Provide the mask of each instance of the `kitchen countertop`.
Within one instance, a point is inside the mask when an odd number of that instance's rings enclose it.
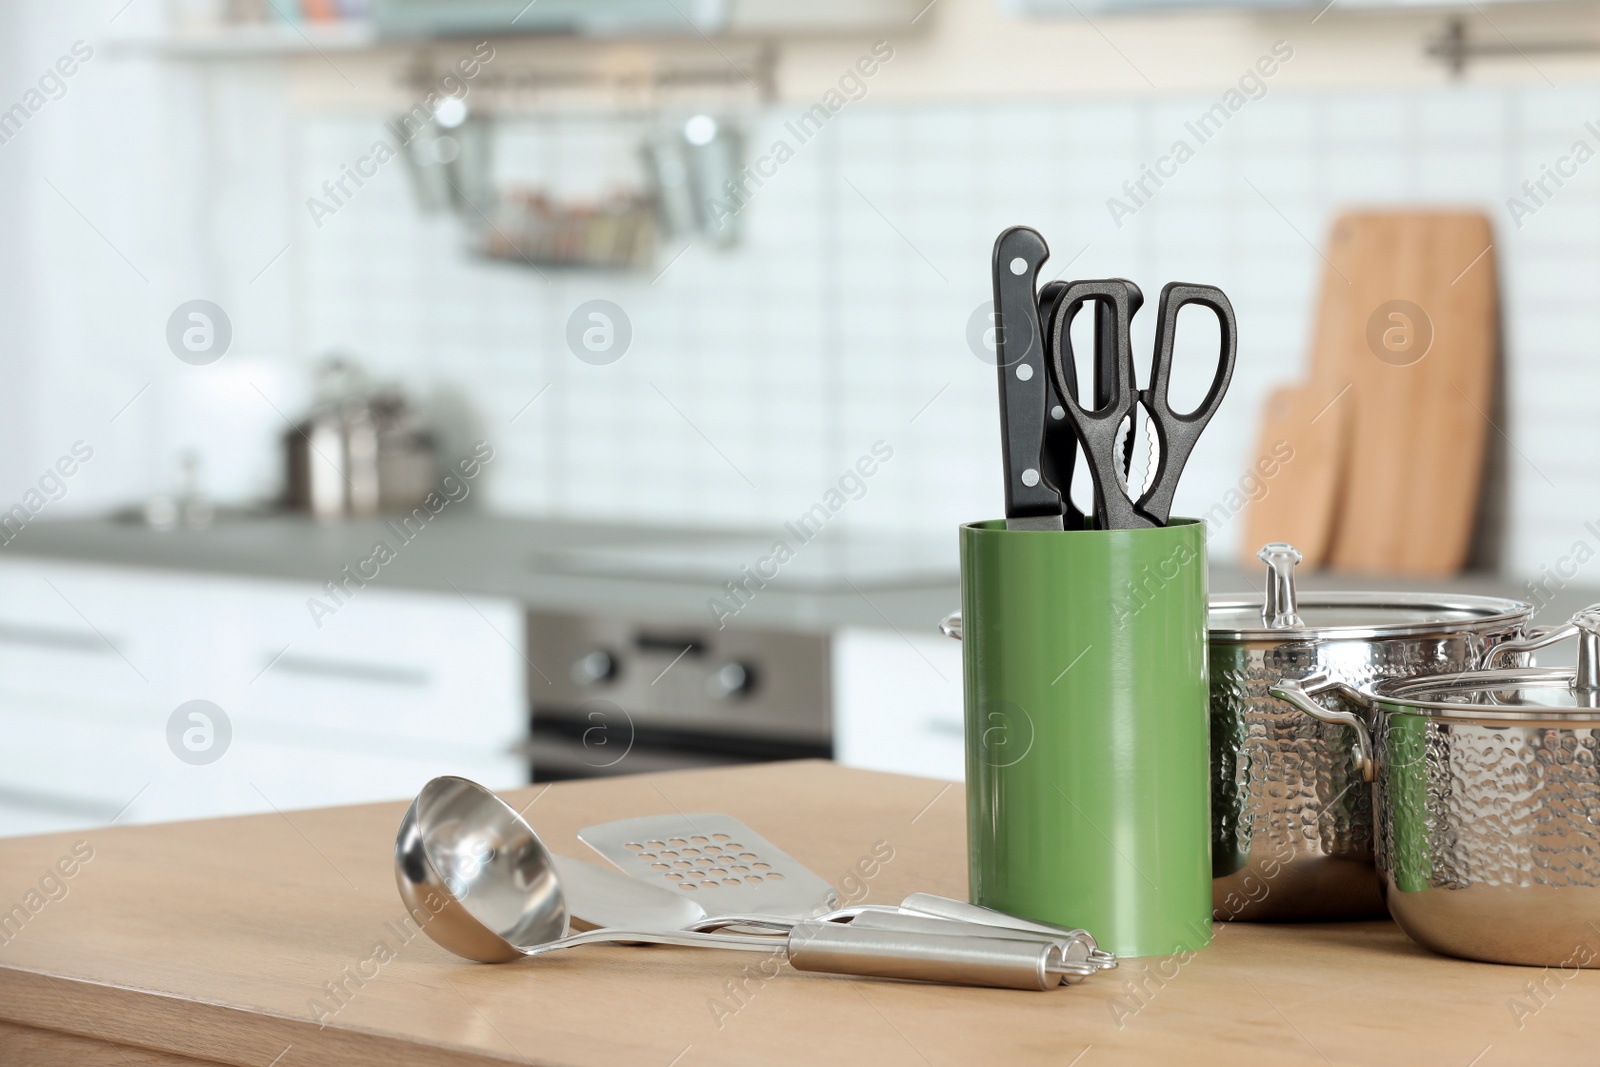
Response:
[[[714,596],[735,607],[723,584],[741,578],[741,565],[754,566],[781,536],[794,548],[794,558],[726,624],[731,627],[774,627],[826,632],[854,624],[934,633],[939,619],[960,604],[953,531],[948,542],[824,536],[806,545],[785,528],[699,529],[445,512],[406,542],[386,520],[352,520],[322,524],[290,513],[220,520],[207,528],[163,530],[110,518],[33,523],[4,548],[6,555],[69,562],[119,565],[323,583],[372,555],[373,545],[381,540],[395,551],[377,581],[390,588],[507,597],[535,609],[614,613],[641,620],[710,624],[715,619],[707,601]]]
[[[447,512],[405,543],[384,520],[319,523],[287,513],[218,521],[207,529],[162,531],[110,518],[33,523],[4,548],[7,555],[80,563],[96,563],[316,582],[337,578],[341,568],[367,558],[379,539],[396,547],[395,560],[382,566],[381,581],[392,588],[509,597],[535,609],[607,612],[660,622],[711,623],[710,597],[728,598],[723,583],[740,578],[741,564],[754,565],[780,536],[796,546],[795,559],[726,624],[826,632],[846,626],[884,627],[931,636],[942,616],[960,605],[954,529],[945,538],[833,537],[802,545],[787,528],[700,529]],[[1431,590],[1526,598],[1524,584],[1494,574],[1468,574],[1446,580],[1309,573],[1298,574],[1300,588]],[[1214,592],[1261,591],[1262,573],[1232,561],[1212,559],[1209,588]],[[1538,615],[1542,622],[1561,621],[1600,596],[1595,588],[1572,586],[1556,592]]]
[[[1214,945],[1187,960],[1132,960],[1079,986],[1042,993],[947,987],[781,973],[771,979],[741,978],[745,956],[686,948],[593,947],[508,966],[459,961],[414,930],[406,941],[394,927],[404,915],[391,875],[392,842],[404,802],[172,824],[114,828],[0,841],[0,908],[23,902],[61,858],[91,851],[0,946],[0,1063],[79,1065],[222,1064],[325,1067],[522,1063],[568,1067],[623,1063],[662,1067],[714,1064],[1154,1064],[1216,1065],[1439,1064],[1452,1067],[1591,1062],[1600,975],[1454,961],[1415,947],[1390,923],[1220,926]],[[891,903],[916,890],[964,896],[962,789],[959,785],[806,762],[532,787],[508,793],[556,852],[584,855],[574,831],[590,823],[643,814],[725,810],[743,819],[805,864],[835,882],[883,841],[894,853],[866,883],[866,900]],[[319,1027],[314,1000],[342,983],[344,1005]]]

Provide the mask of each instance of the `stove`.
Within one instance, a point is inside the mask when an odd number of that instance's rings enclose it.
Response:
[[[681,586],[690,611],[670,618],[643,605],[659,607],[662,597],[640,595],[641,610],[533,611],[529,616],[531,720],[529,749],[534,781],[586,778],[758,761],[833,756],[831,634],[815,627],[771,623],[772,611],[752,625],[737,617],[745,605],[761,597],[871,594],[872,590],[951,584],[955,563],[949,538],[942,545],[885,538],[832,536],[808,541],[744,532],[548,548],[529,560],[539,573],[637,584],[641,588]],[[793,547],[785,559],[773,550],[779,540]]]

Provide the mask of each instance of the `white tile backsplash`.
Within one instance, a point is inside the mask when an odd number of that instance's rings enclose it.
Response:
[[[1119,229],[1104,204],[1187,132],[1183,124],[1211,105],[1205,96],[1151,101],[858,107],[839,115],[757,194],[743,213],[744,247],[721,253],[694,247],[657,280],[522,271],[470,262],[435,223],[406,221],[395,181],[340,212],[345,237],[312,243],[302,261],[307,351],[345,347],[421,389],[447,385],[469,399],[518,461],[500,466],[492,502],[507,509],[704,521],[777,521],[811,502],[837,471],[879,437],[895,444],[896,458],[842,522],[931,530],[999,511],[992,370],[967,350],[966,319],[988,296],[987,264],[994,234],[1015,221],[1039,226],[1072,276],[1130,274],[1152,298],[1167,279],[1216,281],[1233,295],[1241,322],[1240,369],[1226,414],[1211,427],[1179,494],[1179,510],[1200,512],[1238,480],[1267,389],[1301,374],[1322,265],[1316,251],[1335,212],[1347,206],[1416,200],[1486,205],[1496,221],[1504,285],[1519,313],[1506,315],[1513,381],[1582,375],[1600,255],[1600,169],[1573,182],[1519,233],[1502,207],[1510,180],[1560,153],[1600,98],[1588,91],[1482,89],[1303,95],[1277,90],[1248,104]],[[630,180],[637,124],[571,120],[508,124],[498,151],[500,177],[576,189]],[[1533,464],[1554,464],[1571,445],[1582,402],[1541,389],[1514,393],[1507,417],[1513,442],[1512,499],[1540,505],[1540,530],[1512,510],[1512,563],[1535,568],[1551,522],[1576,521],[1577,503],[1564,512]],[[564,349],[564,316],[595,295],[621,303],[635,325],[634,349],[614,367],[584,367]],[[306,116],[304,185],[373,136],[370,121]],[[749,124],[750,145],[786,138],[781,110]],[[1179,391],[1203,389],[1204,368],[1179,373]],[[551,391],[510,426],[507,420],[547,381]]]
[[[295,104],[271,66],[96,64],[59,107],[24,131],[33,144],[2,146],[21,236],[0,262],[39,358],[10,404],[27,447],[2,463],[6,482],[20,485],[79,436],[106,442],[62,510],[99,510],[171,486],[180,448],[202,448],[221,495],[261,495],[271,484],[280,419],[255,389],[295,416],[316,358],[340,350],[456,412],[454,434],[488,437],[500,451],[484,496],[502,511],[706,522],[779,523],[807,507],[877,439],[895,454],[839,524],[928,532],[1001,512],[994,373],[967,345],[968,318],[989,299],[990,246],[1005,225],[1037,226],[1054,250],[1047,274],[1133,277],[1152,302],[1166,280],[1212,281],[1230,292],[1241,324],[1239,369],[1228,404],[1191,461],[1175,510],[1198,515],[1239,481],[1268,389],[1302,375],[1323,264],[1317,251],[1336,212],[1353,206],[1443,202],[1485,207],[1496,225],[1508,364],[1509,565],[1531,573],[1600,513],[1593,400],[1600,383],[1592,342],[1600,331],[1600,161],[1589,164],[1518,230],[1504,202],[1600,120],[1600,89],[1488,87],[1302,93],[1277,85],[1246,105],[1119,228],[1106,206],[1218,99],[1205,93],[1152,99],[849,105],[757,191],[741,214],[742,247],[722,251],[665,241],[656,278],[521,267],[473,260],[457,221],[417,210],[403,161],[393,160],[318,228],[304,201],[383,133],[383,115],[321,112]],[[493,164],[498,181],[586,197],[639,182],[643,118],[567,117],[503,122]],[[200,295],[223,304],[235,323],[234,365],[212,374],[173,361],[161,336],[172,307]],[[628,355],[609,367],[580,363],[565,346],[566,321],[578,304],[599,297],[623,306],[635,331]],[[741,117],[753,153],[794,138],[784,126],[794,107]],[[1182,370],[1177,387],[1198,393],[1209,368]],[[1213,550],[1234,553],[1235,521]],[[1135,337],[1147,349],[1153,327],[1146,313]],[[114,424],[110,413],[149,386]]]

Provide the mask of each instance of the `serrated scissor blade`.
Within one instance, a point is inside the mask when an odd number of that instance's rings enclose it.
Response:
[[[1161,450],[1160,440],[1155,421],[1152,415],[1147,414],[1145,427],[1149,452],[1147,461],[1147,465],[1140,494],[1141,497],[1150,491],[1160,466]]]
[[[1131,468],[1128,462],[1132,455],[1131,440],[1133,428],[1132,419],[1124,421],[1119,428],[1113,451],[1113,457],[1124,457],[1124,463],[1113,463],[1120,489],[1131,499],[1137,496],[1131,492],[1128,479]]]

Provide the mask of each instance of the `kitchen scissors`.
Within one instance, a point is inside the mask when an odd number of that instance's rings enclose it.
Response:
[[[1046,313],[1049,365],[1057,396],[1093,476],[1100,529],[1134,529],[1166,526],[1181,473],[1199,438],[1224,398],[1236,364],[1236,322],[1231,303],[1221,290],[1213,286],[1173,282],[1161,291],[1148,389],[1138,390],[1131,345],[1131,322],[1142,301],[1136,286],[1122,279],[1071,282],[1060,290]],[[1189,304],[1203,307],[1216,314],[1220,335],[1219,357],[1210,389],[1195,411],[1175,413],[1168,402],[1178,313]],[[1126,474],[1127,454],[1118,455],[1118,433],[1140,405],[1146,409],[1159,455],[1142,493],[1135,499],[1118,475],[1119,465]],[[1085,303],[1095,303],[1098,321],[1110,320],[1110,338],[1097,329],[1094,408],[1086,409],[1079,403],[1070,324]]]

